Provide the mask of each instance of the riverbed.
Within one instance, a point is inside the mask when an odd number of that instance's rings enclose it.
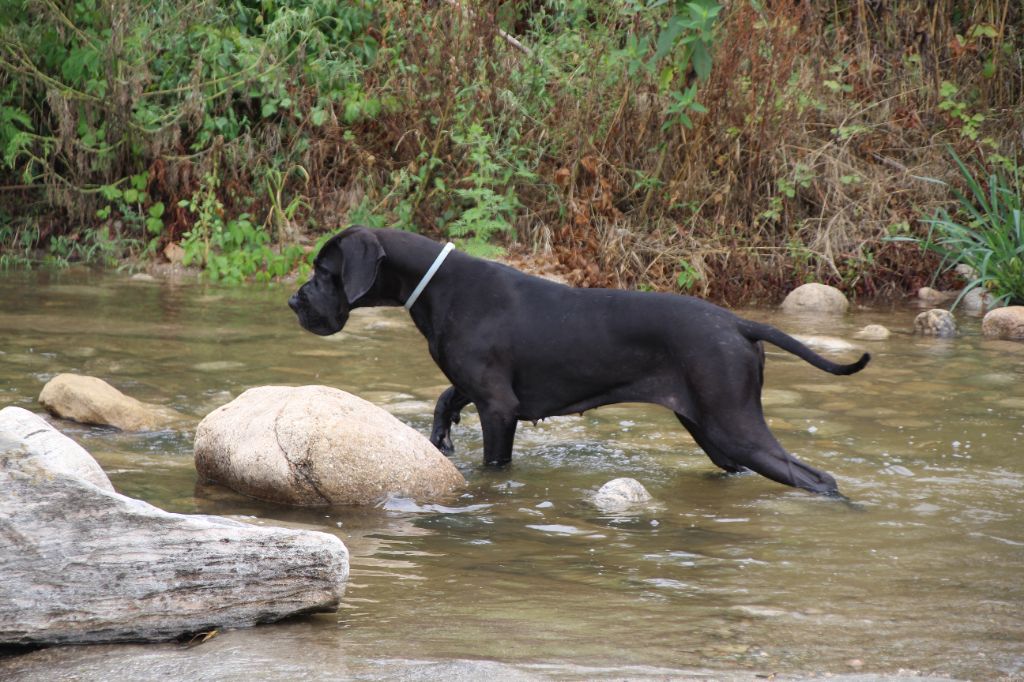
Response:
[[[198,647],[180,644],[61,647],[0,660],[0,677],[22,679],[101,679],[115,673],[126,679],[446,679],[751,678],[757,675],[945,676],[984,679],[1024,676],[1024,344],[983,339],[979,319],[958,315],[961,336],[945,340],[910,335],[918,308],[899,306],[855,311],[840,318],[792,317],[770,309],[740,312],[815,342],[822,353],[847,363],[867,349],[874,357],[867,369],[851,377],[833,377],[769,345],[764,403],[771,428],[790,452],[835,476],[848,502],[817,497],[753,475],[725,476],[716,469],[668,411],[647,405],[614,406],[519,427],[512,467],[483,469],[480,427],[471,407],[453,431],[456,464],[470,482],[465,492],[435,506],[395,498],[374,509],[295,510],[261,503],[197,481],[192,458],[193,428],[136,434],[56,420],[56,425],[94,454],[119,491],[174,512],[228,515],[259,523],[293,525],[337,534],[352,551],[351,580],[340,612],[217,635]],[[44,382],[61,371],[97,375],[139,400],[163,404],[198,420],[251,386],[322,384],[344,389],[382,406],[427,435],[434,401],[447,385],[403,309],[355,311],[344,333],[322,339],[302,330],[285,303],[293,285],[221,287],[196,282],[135,280],[123,275],[74,270],[0,273],[0,404],[42,411],[36,400]],[[636,477],[653,494],[654,503],[625,512],[603,513],[587,499],[602,483],[618,476]],[[866,324],[883,324],[896,332],[886,341],[858,341],[853,334]]]

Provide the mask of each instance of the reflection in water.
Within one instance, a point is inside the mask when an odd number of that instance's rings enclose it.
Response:
[[[131,434],[61,422],[59,426],[95,454],[119,490],[175,512],[244,515],[254,522],[295,524],[337,534],[352,550],[352,581],[341,613],[227,635],[184,655],[230,677],[248,670],[319,671],[325,676],[382,679],[423,674],[512,677],[654,676],[689,670],[769,672],[895,672],[903,668],[977,679],[1024,672],[1024,514],[1024,345],[981,340],[977,321],[963,320],[964,336],[947,342],[898,334],[883,342],[856,341],[852,333],[869,322],[909,330],[916,311],[900,310],[828,320],[788,318],[760,310],[750,315],[839,348],[836,339],[873,352],[874,362],[856,377],[835,378],[769,346],[764,404],[775,434],[794,454],[833,474],[853,505],[822,499],[752,476],[724,476],[713,467],[668,411],[646,406],[617,406],[520,427],[511,469],[483,470],[479,426],[471,409],[454,432],[457,464],[471,483],[465,493],[441,506],[392,499],[376,509],[293,510],[262,504],[217,487],[197,484],[192,463],[192,430]],[[0,277],[0,402],[38,410],[35,400],[44,382],[59,371],[98,375],[140,400],[167,405],[197,420],[252,385],[327,383],[386,406],[424,434],[445,379],[430,362],[424,343],[400,310],[358,311],[344,333],[323,339],[301,331],[285,304],[288,288],[219,288],[148,283],[80,273],[12,274]],[[586,501],[602,483],[617,476],[634,476],[650,490],[656,502],[624,513],[605,514]],[[98,648],[47,653],[62,665],[102,672],[103,659],[138,671],[142,654],[162,648]],[[22,659],[27,670],[47,670],[40,654]],[[183,658],[171,647],[167,669],[181,670]]]

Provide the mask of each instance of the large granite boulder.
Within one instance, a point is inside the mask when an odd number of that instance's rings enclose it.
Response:
[[[0,645],[27,645],[165,640],[215,628],[236,628],[277,620],[294,614],[335,610],[343,595],[348,573],[348,551],[336,536],[318,532],[257,526],[217,517],[174,514],[114,492],[108,479],[88,453],[36,415],[16,406],[0,410],[0,605]]]
[[[988,312],[982,320],[982,331],[985,336],[1003,339],[1024,340],[1024,306],[1009,306],[1002,308],[997,308]]]
[[[87,424],[114,426],[125,431],[146,431],[167,428],[183,419],[182,415],[167,407],[145,403],[128,396],[101,379],[77,374],[63,373],[52,378],[43,388],[39,397],[40,404],[55,416]]]
[[[440,498],[465,485],[464,477],[427,439],[382,409],[347,392],[324,386],[285,387],[266,386],[253,388],[208,415],[199,423],[195,438],[195,465],[201,476],[256,498],[278,503],[304,506],[341,505],[371,505],[393,495],[425,501]]]
[[[849,303],[844,294],[834,287],[818,283],[809,283],[800,286],[789,293],[784,300],[781,307],[784,312],[791,313],[811,313],[842,314],[847,311]]]

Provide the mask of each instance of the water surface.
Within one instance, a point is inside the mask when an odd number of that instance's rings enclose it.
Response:
[[[338,534],[352,551],[352,576],[341,612],[221,635],[193,650],[171,645],[63,648],[0,661],[0,673],[44,680],[55,674],[100,677],[114,669],[155,677],[189,670],[206,679],[321,677],[326,679],[561,678],[793,675],[815,673],[892,675],[905,670],[975,679],[1024,675],[1024,344],[983,340],[977,319],[959,318],[964,333],[955,340],[924,339],[899,332],[884,342],[857,342],[852,333],[869,322],[909,331],[916,309],[860,311],[837,320],[787,317],[770,310],[744,313],[795,334],[843,339],[856,348],[827,354],[847,362],[868,349],[875,359],[863,373],[835,378],[769,346],[765,404],[772,428],[786,448],[835,476],[852,505],[823,499],[753,476],[721,476],[668,411],[645,405],[617,406],[520,427],[511,469],[483,470],[480,430],[471,408],[454,431],[455,462],[470,482],[466,491],[441,505],[423,506],[397,499],[377,509],[293,510],[259,503],[217,487],[197,485],[192,459],[193,423],[251,386],[323,384],[345,389],[385,407],[426,435],[434,401],[446,385],[418,333],[401,309],[355,312],[345,332],[325,339],[301,331],[285,303],[291,287],[220,288],[192,283],[149,282],[85,272],[0,274],[0,403],[40,411],[36,399],[45,381],[61,371],[98,375],[137,399],[171,406],[194,420],[185,430],[138,434],[57,421],[103,464],[117,490],[175,512],[237,515],[256,522],[292,524]],[[605,480],[630,475],[648,487],[656,503],[623,513],[602,513],[587,499]]]

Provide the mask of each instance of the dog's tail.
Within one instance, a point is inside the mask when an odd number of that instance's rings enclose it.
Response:
[[[801,358],[815,367],[836,375],[849,375],[858,372],[867,365],[871,357],[869,353],[864,353],[856,362],[848,364],[835,363],[821,356],[793,337],[772,326],[765,324],[742,319],[739,326],[740,332],[748,339],[752,341],[766,341]]]

